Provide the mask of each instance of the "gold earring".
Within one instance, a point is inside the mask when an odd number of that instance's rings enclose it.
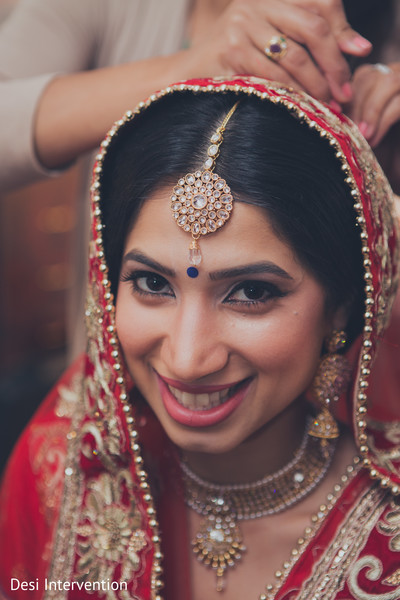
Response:
[[[338,400],[340,396],[346,389],[350,380],[351,370],[348,361],[337,351],[344,349],[347,340],[345,331],[336,331],[335,329],[326,343],[327,349],[327,354],[321,359],[311,388],[314,397],[322,408],[311,423],[308,433],[312,436],[321,439],[323,443],[330,439],[336,439],[339,435],[339,430],[337,422],[329,410],[332,403]]]

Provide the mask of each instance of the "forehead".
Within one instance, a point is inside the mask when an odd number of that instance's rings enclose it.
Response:
[[[218,231],[200,237],[199,243],[203,257],[203,264],[209,270],[220,268],[227,262],[231,266],[258,261],[263,259],[273,261],[285,268],[300,268],[299,262],[292,248],[276,234],[265,212],[261,208],[240,202],[235,202],[231,217]],[[125,245],[125,251],[137,248],[146,252],[154,253],[165,262],[172,264],[177,262],[187,264],[190,244],[192,240],[190,233],[184,232],[176,223],[170,208],[170,200],[172,186],[162,188],[148,198],[142,207],[133,226],[128,234]]]

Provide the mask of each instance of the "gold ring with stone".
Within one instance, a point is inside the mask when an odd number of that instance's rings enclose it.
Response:
[[[284,35],[277,35],[272,37],[269,41],[267,45],[264,49],[264,51],[268,58],[275,61],[279,61],[286,55],[288,46],[287,39]]]

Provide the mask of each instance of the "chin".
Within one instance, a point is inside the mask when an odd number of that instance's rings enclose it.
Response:
[[[170,427],[162,425],[165,431],[170,440],[179,448],[185,452],[190,452],[201,453],[207,455],[218,455],[228,453],[239,447],[250,436],[246,433],[234,435],[232,431],[210,431],[202,430],[176,431],[175,427]]]

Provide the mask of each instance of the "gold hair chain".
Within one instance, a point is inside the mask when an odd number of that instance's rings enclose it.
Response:
[[[179,179],[173,190],[171,197],[171,209],[177,225],[192,236],[192,241],[189,247],[189,262],[191,266],[187,270],[187,275],[193,278],[199,276],[197,267],[202,262],[202,256],[198,241],[200,236],[215,232],[227,222],[233,210],[233,199],[230,188],[224,179],[213,172],[223,139],[223,134],[230,119],[241,101],[237,101],[227,114],[222,123],[211,137],[206,159],[202,169],[186,175]]]

